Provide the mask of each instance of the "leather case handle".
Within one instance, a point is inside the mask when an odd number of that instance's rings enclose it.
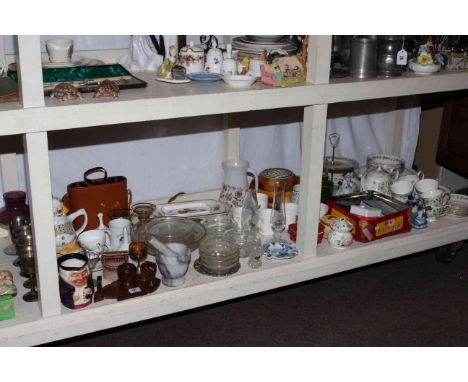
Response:
[[[94,168],[88,169],[84,174],[84,178],[85,182],[90,184],[97,185],[106,184],[107,182],[107,171],[102,167],[96,167]],[[100,173],[99,172],[103,173],[103,178],[93,179],[88,179],[89,175],[96,173]]]

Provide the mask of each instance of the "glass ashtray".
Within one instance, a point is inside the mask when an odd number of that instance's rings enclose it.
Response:
[[[237,272],[240,267],[239,258],[239,246],[232,240],[221,236],[209,235],[200,243],[199,250],[200,258],[196,260],[194,264],[195,269],[201,273],[216,276],[228,275]]]

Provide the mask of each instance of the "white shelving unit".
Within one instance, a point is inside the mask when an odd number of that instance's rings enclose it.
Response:
[[[155,81],[153,73],[140,72],[136,75],[149,82],[147,88],[124,91],[118,100],[88,98],[64,104],[57,100],[45,100],[42,91],[39,40],[38,36],[19,36],[18,40],[21,81],[22,103],[0,104],[0,135],[22,134],[27,155],[28,192],[31,202],[34,234],[36,242],[40,301],[36,303],[26,303],[21,300],[21,289],[16,300],[17,319],[0,322],[0,345],[34,345],[75,336],[210,304],[340,272],[395,258],[458,241],[468,239],[468,219],[444,217],[426,229],[375,241],[367,244],[354,243],[350,248],[341,251],[332,249],[326,242],[316,247],[317,224],[324,150],[327,105],[331,103],[457,90],[468,88],[468,73],[442,73],[429,76],[420,76],[408,73],[398,78],[357,81],[347,78],[328,82],[331,47],[331,36],[311,36],[309,46],[308,83],[277,89],[258,84],[247,90],[230,89],[221,82],[208,86],[193,83],[187,86],[173,86]],[[303,148],[301,168],[301,205],[299,209],[298,258],[284,262],[270,262],[266,260],[260,269],[251,270],[242,259],[241,270],[230,277],[214,278],[200,275],[191,266],[184,286],[177,288],[161,287],[151,295],[119,302],[104,301],[78,311],[71,311],[61,306],[58,289],[58,281],[52,219],[51,193],[47,135],[48,131],[87,127],[98,128],[103,125],[206,115],[281,108],[304,107]],[[226,131],[226,156],[233,157],[238,156],[239,130],[233,128]],[[8,239],[0,239],[0,266],[10,264],[13,258],[3,254],[3,248],[9,243]],[[215,190],[185,198],[217,197],[219,191]],[[19,285],[22,278],[16,275],[15,279]],[[130,124],[128,128],[139,128]]]

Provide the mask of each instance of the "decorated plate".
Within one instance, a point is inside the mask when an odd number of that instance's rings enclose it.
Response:
[[[290,243],[284,242],[271,242],[264,244],[263,249],[264,255],[270,260],[286,260],[291,259],[298,255],[298,251],[296,247]]]
[[[203,72],[199,72],[197,73],[191,73],[187,74],[187,77],[194,81],[201,82],[215,82],[221,79],[223,75],[216,73]]]

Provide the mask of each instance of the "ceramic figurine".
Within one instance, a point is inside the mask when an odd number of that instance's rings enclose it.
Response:
[[[328,235],[328,241],[332,247],[340,249],[345,248],[351,245],[353,241],[353,237],[351,232],[353,228],[353,224],[345,218],[339,218],[334,221],[331,225],[331,231]]]
[[[88,266],[88,260],[86,255],[78,253],[70,253],[59,258],[58,262],[59,268],[59,286],[61,302],[66,307],[70,309],[78,309],[83,308],[91,304],[94,291],[94,287],[91,272]]]
[[[227,44],[226,49],[227,50],[225,59],[223,59],[222,66],[222,74],[232,75],[236,75],[237,73],[237,66],[235,61],[232,57],[232,46],[231,44]]]
[[[57,198],[53,198],[52,202],[54,219],[56,249],[58,253],[64,253],[72,250],[74,246],[79,247],[76,243],[78,235],[83,232],[88,222],[87,214],[85,210],[81,209],[69,215],[65,215],[63,203]],[[76,232],[71,222],[80,216],[84,216],[84,223]]]
[[[150,70],[155,71],[159,67],[160,67],[163,61],[163,56],[157,53],[154,49],[154,45],[148,35],[132,35],[130,38],[130,44],[126,54],[117,61],[130,71],[135,70]]]
[[[304,82],[306,79],[304,68],[299,59],[295,56],[289,56],[287,57],[279,57],[274,59],[272,63],[279,66],[284,76],[286,83],[297,83]]]
[[[412,227],[415,229],[422,229],[427,228],[428,224],[427,215],[426,211],[424,207],[422,198],[416,193],[412,194],[408,198],[408,203],[411,204],[412,210],[411,209],[412,217]]]
[[[113,81],[109,80],[105,80],[101,82],[100,82],[95,92],[93,97],[109,97],[118,98],[119,96],[120,90],[118,86]]]
[[[83,99],[83,97],[81,93],[71,84],[67,83],[61,83],[57,85],[56,85],[53,90],[49,97],[52,98],[57,98],[63,101],[67,101],[76,98]]]
[[[287,85],[285,81],[284,77],[280,69],[277,65],[267,64],[260,66],[261,76],[261,82],[268,85],[279,87],[283,87]]]
[[[179,65],[180,63],[178,61],[176,57],[177,51],[175,46],[170,46],[169,51],[169,57],[165,59],[161,66],[159,68],[157,72],[157,77],[159,78],[168,79],[172,79],[172,70],[175,65]]]
[[[342,181],[341,181],[337,190],[334,195],[340,195],[349,194],[357,191],[356,187],[353,181],[353,174],[351,173],[346,173],[344,176]]]
[[[217,42],[218,41],[214,40],[211,47],[208,51],[206,57],[206,61],[204,71],[212,73],[216,73],[220,74],[221,72],[222,67],[223,63],[223,55],[221,49],[217,48]]]

